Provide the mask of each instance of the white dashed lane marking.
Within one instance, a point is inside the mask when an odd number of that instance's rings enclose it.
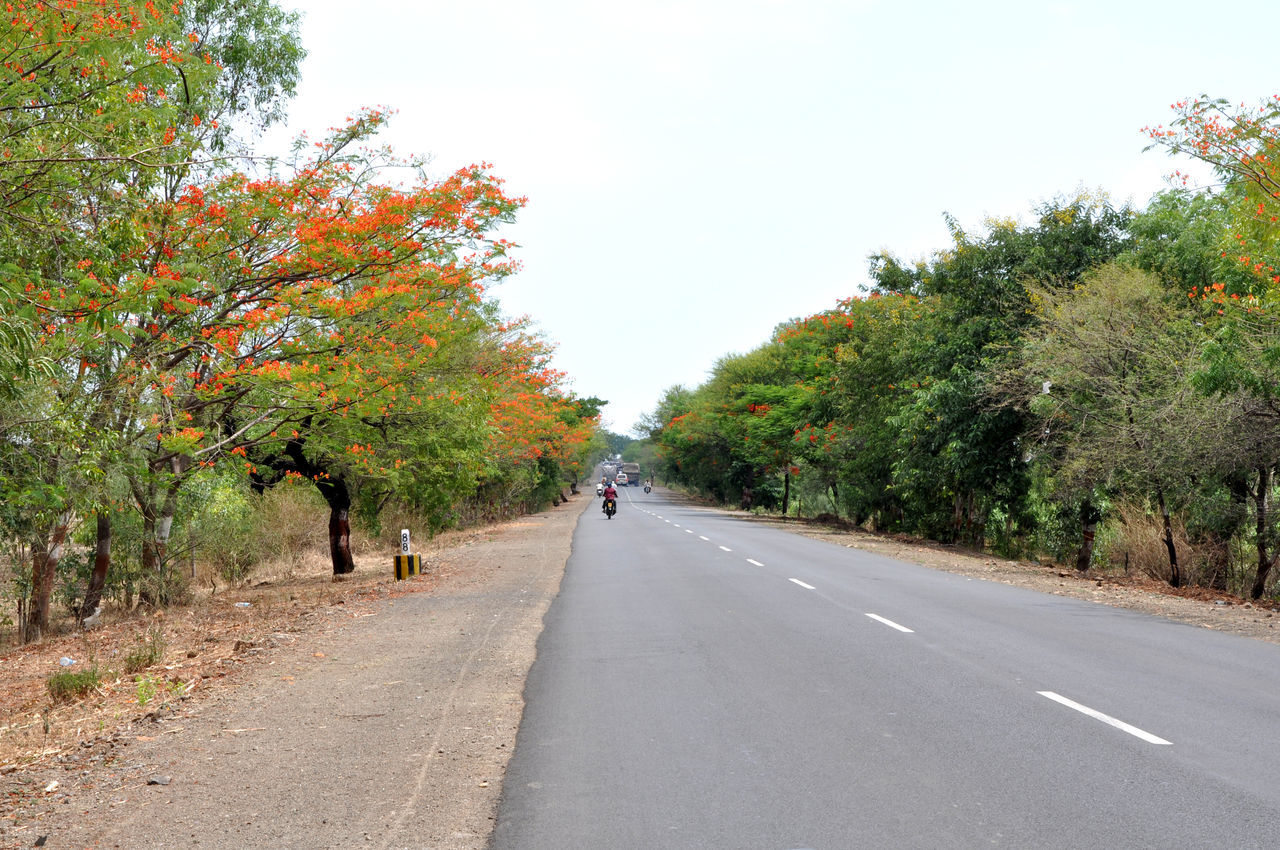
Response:
[[[1105,714],[1075,702],[1052,691],[1037,691],[1038,694],[1079,712],[1123,731],[1149,743],[1160,745],[1173,745],[1171,742]]]
[[[866,616],[881,623],[904,633],[914,633],[912,629],[908,628],[876,614],[872,613],[866,613]]]
[[[1125,732],[1146,742],[1158,745],[1172,746],[1172,742],[1069,699],[1051,691],[1037,691],[1038,694],[1071,709]],[[865,616],[902,633],[914,634],[914,630],[874,613],[866,612]],[[651,511],[645,510],[645,513],[683,530],[687,534],[696,534],[692,529],[685,528]],[[789,578],[789,581],[807,590],[816,590],[815,586],[809,584],[796,578]],[[747,562],[758,567],[765,567],[763,563],[752,558],[746,558]],[[718,545],[719,549],[726,552],[733,552],[729,547]],[[699,540],[710,542],[709,538],[703,535],[698,535]]]

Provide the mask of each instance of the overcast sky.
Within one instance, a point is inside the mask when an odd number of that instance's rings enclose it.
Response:
[[[382,139],[401,153],[431,154],[438,174],[482,159],[530,202],[507,236],[519,242],[523,270],[495,292],[509,314],[528,314],[558,347],[557,362],[578,394],[607,398],[606,425],[625,433],[670,384],[700,384],[718,358],[765,343],[777,323],[828,308],[867,284],[866,257],[883,249],[912,260],[948,246],[944,211],[973,231],[989,216],[1022,218],[1043,201],[1084,188],[1142,205],[1179,163],[1145,147],[1144,126],[1168,122],[1174,100],[1204,92],[1250,103],[1280,91],[1280,62],[1264,38],[1280,25],[1277,0],[1241,0],[1222,10],[1198,0],[1029,0],[954,2],[892,0],[690,0],[629,3],[553,0],[281,0],[304,13],[303,40],[309,54],[286,132],[320,133],[364,105],[398,110]]]

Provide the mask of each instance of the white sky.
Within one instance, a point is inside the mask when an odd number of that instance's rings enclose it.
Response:
[[[825,309],[867,283],[866,256],[883,249],[913,260],[949,245],[943,211],[973,231],[986,216],[1026,218],[1033,205],[1082,187],[1143,204],[1178,164],[1146,146],[1141,127],[1169,122],[1174,100],[1204,92],[1252,104],[1280,90],[1279,62],[1264,40],[1280,23],[1277,0],[1240,0],[1225,11],[1199,0],[974,0],[968,3],[901,0],[660,0],[630,4],[566,0],[281,0],[305,13],[303,39],[309,54],[287,131],[320,134],[363,105],[399,110],[382,138],[400,153],[431,154],[439,175],[483,159],[530,203],[506,235],[519,243],[523,270],[495,292],[509,314],[529,314],[558,348],[556,361],[577,393],[607,398],[607,427],[625,433],[670,384],[700,384],[718,357],[760,346],[779,322]]]

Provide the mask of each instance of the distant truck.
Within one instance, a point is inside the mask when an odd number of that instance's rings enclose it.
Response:
[[[641,482],[641,466],[637,463],[621,463],[619,471],[627,475],[627,484],[631,486],[638,486]]]

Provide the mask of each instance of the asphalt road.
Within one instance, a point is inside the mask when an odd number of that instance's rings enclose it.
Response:
[[[624,487],[614,520],[588,508],[579,522],[561,592],[549,610],[525,694],[525,712],[504,786],[492,848],[856,848],[861,847],[1260,848],[1280,845],[1280,647],[1104,606],[944,573],[801,537]]]

